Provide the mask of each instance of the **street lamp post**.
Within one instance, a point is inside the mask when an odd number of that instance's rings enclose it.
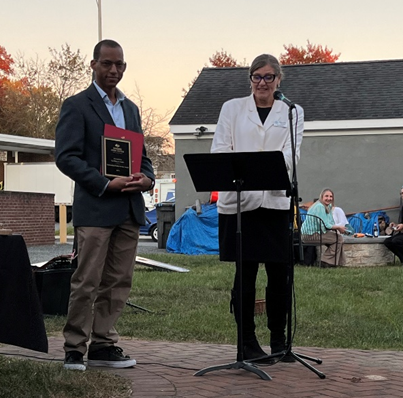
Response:
[[[98,41],[101,41],[102,39],[102,9],[101,0],[96,0],[96,1],[98,8]]]

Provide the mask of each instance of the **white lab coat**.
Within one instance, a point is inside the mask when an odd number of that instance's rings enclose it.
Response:
[[[247,97],[229,100],[223,104],[212,143],[211,152],[246,152],[269,151],[283,151],[285,161],[290,177],[292,174],[292,157],[291,140],[289,124],[289,107],[284,103],[275,99],[271,110],[264,124],[262,124],[257,111],[253,95]],[[241,212],[250,211],[260,207],[274,209],[286,210],[290,208],[290,199],[285,195],[285,191],[242,191],[241,196]],[[293,112],[293,127],[296,146],[296,164],[300,156],[300,146],[302,141],[304,125],[304,115],[303,108],[297,105]],[[236,192],[220,192],[217,204],[219,214],[236,214]],[[255,170],[263,179],[266,173],[275,173],[277,170]]]

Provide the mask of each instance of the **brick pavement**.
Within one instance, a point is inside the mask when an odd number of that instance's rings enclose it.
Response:
[[[119,344],[128,354],[137,360],[137,364],[134,368],[118,370],[114,369],[96,368],[115,373],[132,381],[133,389],[132,397],[143,398],[175,397],[186,398],[208,398],[212,397],[231,398],[243,397],[254,398],[272,397],[301,398],[326,398],[359,397],[372,398],[376,397],[391,398],[403,397],[403,352],[395,351],[375,351],[309,348],[295,348],[296,352],[323,359],[321,364],[310,363],[327,376],[322,380],[313,372],[300,363],[278,363],[272,366],[259,367],[273,378],[269,381],[263,380],[253,373],[240,369],[212,371],[199,377],[194,376],[195,372],[210,366],[235,362],[237,346],[227,345],[146,341],[122,339]],[[61,337],[49,337],[49,354],[43,354],[13,346],[0,345],[0,354],[9,353],[34,356],[44,359],[62,361],[64,356]]]

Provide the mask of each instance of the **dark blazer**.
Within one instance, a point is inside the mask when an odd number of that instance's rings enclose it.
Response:
[[[100,174],[101,166],[101,137],[103,133],[105,124],[114,124],[113,119],[93,83],[89,88],[69,98],[63,103],[58,124],[56,128],[55,157],[57,167],[65,174],[75,181],[75,186],[73,208],[73,223],[75,227],[84,226],[102,227],[113,226],[123,223],[131,210],[136,222],[141,225],[145,225],[145,207],[143,197],[140,192],[133,193],[107,192],[102,193],[109,179]],[[126,98],[122,104],[127,129],[142,134],[139,111],[137,107],[133,102]],[[150,178],[155,179],[151,162],[146,153],[144,145],[141,166],[141,172]]]

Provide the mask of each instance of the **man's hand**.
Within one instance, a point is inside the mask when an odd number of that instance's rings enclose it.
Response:
[[[145,191],[151,186],[152,180],[142,173],[136,173],[131,175],[131,181],[127,182],[125,188],[121,190],[123,191],[121,192],[136,192],[140,191],[141,192]]]
[[[128,177],[117,177],[110,181],[107,188],[108,191],[133,192],[142,192],[147,190],[151,185],[152,180],[146,176],[142,173],[135,173]]]
[[[395,227],[395,231],[401,232],[403,229],[403,224],[396,224]]]

